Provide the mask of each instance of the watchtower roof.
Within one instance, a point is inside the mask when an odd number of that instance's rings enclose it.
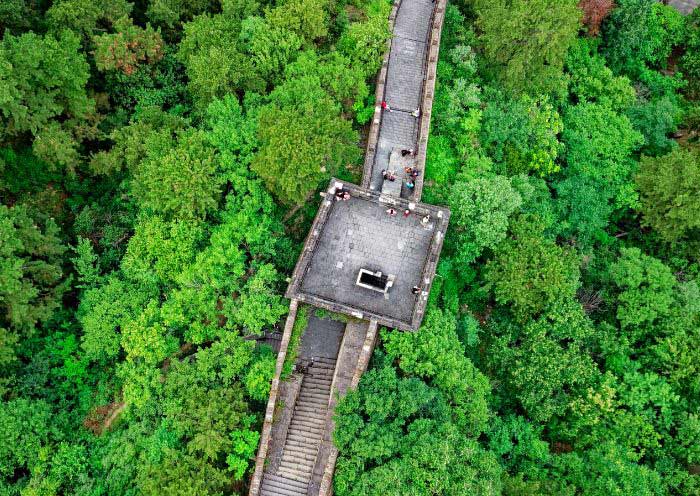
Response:
[[[450,216],[448,209],[388,196],[355,185],[332,179],[317,214],[287,291],[287,296],[326,309],[364,319],[376,319],[381,325],[407,330],[416,330],[420,325]],[[392,283],[386,293],[357,285],[358,275],[362,269],[387,276]],[[338,191],[350,193],[349,200],[339,199]],[[388,213],[388,209],[394,209],[395,215]]]

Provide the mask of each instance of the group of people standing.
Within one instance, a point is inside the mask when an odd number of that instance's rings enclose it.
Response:
[[[406,187],[411,190],[415,188],[415,182],[416,178],[420,175],[420,171],[417,170],[410,167],[405,167],[404,171],[406,174],[407,178],[405,182]],[[392,181],[392,182],[396,180],[396,172],[392,170],[388,170],[384,169],[382,172],[382,178],[385,180]]]

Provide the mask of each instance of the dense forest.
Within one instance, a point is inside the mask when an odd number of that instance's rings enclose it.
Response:
[[[257,338],[282,327],[288,304],[282,295],[318,203],[315,193],[332,176],[359,181],[367,124],[374,112],[374,82],[389,37],[389,0],[55,0],[0,0],[0,496],[245,494],[275,364],[274,352]],[[422,329],[414,334],[384,329],[367,374],[337,408],[335,441],[340,451],[335,478],[336,495],[699,495],[700,486],[700,9],[687,17],[655,0],[457,0],[448,4],[443,30],[423,199],[452,209],[451,223]]]

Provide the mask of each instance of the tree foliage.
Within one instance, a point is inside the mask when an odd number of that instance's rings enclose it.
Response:
[[[537,94],[557,91],[562,86],[561,70],[568,47],[573,42],[579,27],[581,12],[574,1],[537,0],[533,1],[511,0],[485,1],[479,0],[474,2],[486,54],[489,60],[495,63],[499,78],[505,87],[518,91]]]
[[[314,76],[291,80],[280,86],[270,95],[271,101],[260,110],[258,134],[260,149],[250,167],[264,179],[268,188],[281,201],[288,204],[299,204],[305,201],[321,180],[337,172],[342,166],[355,160],[358,154],[356,145],[357,135],[348,121],[342,119],[340,107],[321,86],[319,79]]]
[[[79,155],[77,134],[84,125],[94,109],[94,103],[85,90],[89,68],[84,54],[79,51],[80,39],[70,31],[63,31],[58,39],[49,34],[43,37],[30,32],[16,37],[9,34],[0,41],[0,79],[3,83],[3,96],[0,100],[0,111],[3,129],[0,139],[5,139],[27,133],[33,135],[35,152],[51,166],[75,167],[78,163]]]
[[[542,236],[542,228],[537,219],[522,217],[515,220],[509,236],[499,248],[495,258],[487,265],[485,279],[495,296],[497,302],[509,305],[518,320],[524,322],[538,315],[550,306],[561,300],[573,297],[579,285],[578,260],[576,255]]]
[[[640,191],[641,207],[645,222],[659,232],[662,237],[670,242],[683,239],[698,240],[700,211],[699,195],[697,189],[700,172],[700,161],[697,151],[678,149],[660,157],[644,157],[641,162],[639,174],[635,177]]]

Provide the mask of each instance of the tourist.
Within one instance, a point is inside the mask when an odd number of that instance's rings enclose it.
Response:
[[[342,199],[343,199],[345,193],[344,192],[342,189],[337,189],[335,195],[335,200],[338,201]]]
[[[342,199],[345,201],[347,201],[349,200],[351,196],[349,192],[345,191],[344,193],[343,191],[343,195]]]
[[[410,209],[405,209],[403,213],[403,217],[406,218],[410,215],[411,211]]]
[[[413,151],[412,149],[403,149],[401,152],[401,156],[404,157],[408,156],[406,155],[410,155],[414,152]]]
[[[407,188],[411,190],[414,189],[415,185],[415,183],[411,180],[409,180],[405,182]]]
[[[411,291],[415,296],[421,292],[421,288],[418,286],[413,286],[413,287]]]
[[[389,172],[388,170],[388,175],[387,179],[392,182],[395,181],[396,178],[395,171],[391,170]]]
[[[417,109],[413,111],[412,110],[411,114],[413,117],[418,118],[420,115],[420,109]]]
[[[430,216],[428,214],[421,219],[421,223],[423,226],[427,226],[429,224],[430,220]]]
[[[390,216],[395,216],[396,214],[396,210],[394,208],[390,208],[386,210],[386,213]]]
[[[383,179],[386,180],[388,178],[388,174],[386,169],[385,169],[381,171]]]
[[[421,173],[417,170],[413,170],[413,168],[408,174],[413,178],[417,178],[420,174]]]
[[[390,112],[392,111],[391,107],[388,105],[386,101],[382,101],[381,105],[382,109],[387,111]]]

